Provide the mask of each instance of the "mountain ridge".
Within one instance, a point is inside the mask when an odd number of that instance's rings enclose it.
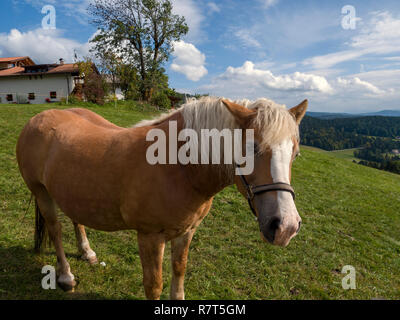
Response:
[[[362,113],[355,114],[349,113],[342,113],[320,112],[308,112],[307,114],[308,116],[320,119],[328,120],[329,119],[350,118],[368,117],[373,116],[395,117],[400,117],[400,110],[391,110],[387,109],[389,110],[382,110],[374,112]]]

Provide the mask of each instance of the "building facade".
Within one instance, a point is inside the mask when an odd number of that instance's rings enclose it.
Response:
[[[59,101],[64,98],[65,99],[71,94],[75,87],[75,84],[80,81],[79,72],[79,67],[75,64],[65,64],[61,58],[60,63],[54,64],[45,64],[37,65],[28,57],[15,57],[11,58],[0,58],[0,103],[23,103],[40,104]]]

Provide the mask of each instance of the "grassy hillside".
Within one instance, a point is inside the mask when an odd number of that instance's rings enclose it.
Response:
[[[400,298],[400,179],[397,175],[354,164],[331,153],[303,148],[293,167],[293,183],[297,193],[297,207],[303,219],[302,230],[287,248],[277,248],[263,243],[260,239],[257,225],[249,211],[246,201],[238,193],[235,187],[230,187],[218,194],[210,214],[198,229],[191,246],[186,283],[186,295],[188,299],[345,299]],[[142,272],[139,258],[135,231],[127,231],[110,233],[88,230],[88,237],[100,261],[104,261],[106,266],[90,266],[85,262],[78,260],[72,223],[60,213],[63,224],[65,250],[73,272],[79,283],[75,294],[67,294],[59,289],[46,291],[41,288],[41,267],[47,264],[56,265],[56,259],[53,248],[47,249],[45,254],[38,256],[33,253],[33,236],[34,214],[32,205],[24,218],[30,195],[19,174],[15,158],[15,145],[19,132],[28,119],[48,106],[4,106],[0,107],[0,299],[143,299]],[[150,117],[154,113],[124,108],[99,107],[92,109],[118,125],[127,126],[141,119]],[[342,290],[341,281],[343,276],[340,272],[344,265],[353,265],[357,273],[357,290]],[[164,265],[164,288],[162,299],[168,298],[170,279],[171,275],[168,244]]]
[[[358,161],[361,160],[355,157],[354,156],[354,151],[361,149],[362,148],[354,148],[350,149],[338,150],[328,151],[314,147],[306,146],[302,146],[302,150],[307,150],[316,151],[322,153],[328,154],[337,158],[353,161],[354,160]]]

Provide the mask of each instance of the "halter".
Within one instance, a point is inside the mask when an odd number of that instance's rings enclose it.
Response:
[[[255,217],[257,218],[257,215],[254,207],[252,203],[253,200],[256,195],[267,192],[278,191],[283,191],[291,193],[294,201],[295,199],[295,193],[293,187],[289,184],[281,182],[274,183],[255,186],[253,186],[249,184],[244,176],[240,174],[239,176],[246,190],[247,194],[247,200],[250,208]],[[240,166],[236,165],[239,171],[240,173]]]

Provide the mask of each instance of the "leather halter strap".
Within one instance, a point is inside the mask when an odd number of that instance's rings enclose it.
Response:
[[[283,191],[291,193],[294,201],[295,199],[295,192],[292,186],[289,184],[281,182],[274,183],[255,186],[253,186],[249,184],[244,176],[240,174],[239,176],[246,190],[248,203],[251,210],[255,217],[257,218],[257,215],[254,207],[252,202],[255,196],[261,193],[276,191]],[[236,165],[239,170],[240,172],[240,166]]]

